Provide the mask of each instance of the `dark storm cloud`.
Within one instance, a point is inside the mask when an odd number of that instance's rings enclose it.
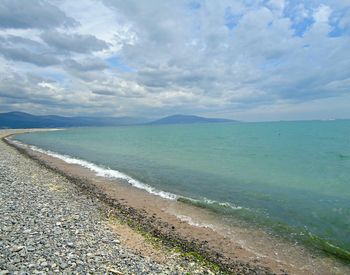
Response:
[[[41,29],[48,29],[61,26],[66,27],[74,26],[78,24],[74,19],[67,17],[67,15],[58,8],[47,1],[39,0],[21,1],[23,0],[0,0],[0,28],[28,29],[32,28]]]

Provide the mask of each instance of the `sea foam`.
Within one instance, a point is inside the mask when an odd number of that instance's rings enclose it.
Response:
[[[190,225],[197,227],[210,228],[213,230],[217,228],[212,224],[205,223],[199,222],[195,222],[191,217],[184,215],[176,215],[176,217],[180,220],[189,224]]]
[[[20,142],[16,140],[11,139],[11,142],[22,147],[28,148],[34,151],[51,156],[58,159],[62,160],[68,164],[72,164],[79,165],[92,171],[95,172],[96,176],[116,179],[120,179],[127,182],[132,186],[136,188],[144,190],[151,194],[159,196],[166,199],[173,200],[177,200],[177,195],[157,189],[148,185],[129,176],[117,170],[102,167],[88,161],[77,158],[67,155],[57,153],[49,150],[45,150],[37,147],[33,145],[28,145]]]

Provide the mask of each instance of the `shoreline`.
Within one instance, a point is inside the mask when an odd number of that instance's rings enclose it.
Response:
[[[1,216],[0,231],[1,235],[0,250],[0,274],[149,274],[212,274],[209,268],[199,264],[189,259],[182,258],[175,253],[164,249],[156,249],[139,234],[130,229],[127,225],[118,224],[108,219],[105,213],[105,205],[94,196],[90,196],[72,182],[65,177],[44,167],[1,141],[0,146],[0,212]],[[149,257],[137,251],[137,243],[145,251],[155,256]],[[125,238],[130,238],[134,243],[135,250],[125,242]],[[0,131],[0,137],[6,132]]]
[[[289,244],[268,235],[258,230],[250,230],[239,228],[234,228],[235,238],[228,238],[224,228],[213,228],[203,225],[198,226],[198,222],[191,220],[191,216],[197,216],[199,221],[204,220],[214,221],[214,224],[220,222],[217,218],[206,211],[175,201],[169,201],[129,186],[122,182],[100,177],[91,171],[78,165],[66,163],[62,160],[17,145],[3,138],[4,142],[13,147],[23,154],[33,159],[42,165],[62,175],[77,185],[85,192],[92,196],[96,196],[107,205],[109,215],[113,215],[127,223],[133,228],[150,234],[162,240],[167,246],[180,248],[185,252],[198,253],[207,260],[216,264],[226,271],[249,274],[249,270],[263,274],[275,273],[280,274],[331,274],[333,262],[328,259],[324,265],[324,259],[317,259],[299,246],[288,248],[287,254],[292,252],[292,255],[283,255],[283,251]],[[262,252],[257,249],[259,245],[267,250]],[[252,247],[252,243],[257,241],[261,244]],[[278,250],[273,250],[279,245]]]

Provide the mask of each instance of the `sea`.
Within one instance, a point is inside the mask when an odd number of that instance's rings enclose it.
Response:
[[[217,123],[104,127],[69,128],[59,131],[36,132],[17,135],[15,139],[30,146],[34,149],[59,157],[69,163],[79,164],[93,170],[98,175],[110,178],[123,179],[125,183],[170,200],[176,200],[202,208],[221,216],[234,223],[238,221],[294,242],[302,243],[316,250],[325,252],[350,261],[350,120],[324,121],[268,122],[246,123]]]

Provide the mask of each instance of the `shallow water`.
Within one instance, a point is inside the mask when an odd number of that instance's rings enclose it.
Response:
[[[97,128],[78,128],[59,131],[24,134],[16,137],[20,141],[75,158],[95,164],[96,172],[111,177],[125,177],[132,185],[171,199],[175,198],[210,210],[236,222],[242,220],[275,233],[311,244],[319,248],[346,258],[350,247],[350,120],[336,121],[282,122],[266,123],[233,123],[157,126],[140,126]]]

